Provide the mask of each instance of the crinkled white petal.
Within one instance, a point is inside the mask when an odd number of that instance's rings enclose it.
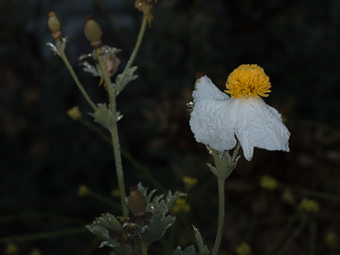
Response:
[[[219,90],[211,81],[208,77],[204,76],[200,80],[196,85],[196,89],[193,93],[194,103],[194,107],[191,114],[190,123],[191,128],[197,142],[200,142],[220,151],[229,150],[236,146],[236,140],[234,134],[234,124],[230,115],[233,111],[225,111],[231,107],[227,106],[230,104],[229,96]]]
[[[254,147],[256,147],[268,150],[276,150],[289,151],[289,146],[288,141],[290,134],[286,126],[282,123],[281,116],[276,110],[265,103],[261,98],[250,97],[248,98],[235,98],[230,100],[232,105],[233,104],[237,105],[238,110],[235,123],[235,133],[241,145],[244,155],[247,160],[251,160],[253,153]]]
[[[246,160],[251,160],[253,153],[254,147],[270,150],[276,150],[289,151],[289,146],[288,142],[290,134],[286,126],[282,123],[281,116],[276,110],[268,105],[260,98],[251,97],[247,98],[235,98],[231,99],[214,85],[208,77],[203,76],[196,85],[196,89],[193,93],[194,105],[190,120],[190,126],[197,142],[203,143],[219,151],[228,150],[232,149],[236,144],[235,134],[240,143]]]
[[[223,100],[231,98],[226,94],[224,93],[215,86],[211,80],[211,79],[206,76],[203,76],[198,80],[196,84],[196,88],[193,94],[194,103],[198,102],[202,100]]]

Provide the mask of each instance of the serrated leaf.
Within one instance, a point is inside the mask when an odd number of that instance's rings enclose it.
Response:
[[[98,106],[96,112],[92,113],[89,114],[94,117],[94,120],[105,128],[106,128],[109,130],[111,130],[114,126],[117,121],[121,118],[119,114],[115,115],[112,112],[107,106],[105,103],[103,104],[98,104]]]
[[[138,78],[138,75],[135,75],[134,73],[137,69],[138,67],[136,66],[134,66],[129,68],[123,73],[118,75],[115,82],[117,85],[117,89],[118,93],[122,90],[123,90],[126,85],[130,82]]]
[[[181,247],[179,245],[172,255],[196,255],[196,253],[195,249],[193,245],[190,246],[186,248],[182,251]]]
[[[196,255],[196,253],[195,249],[193,245],[192,245],[188,247],[183,250],[183,254],[186,255]]]
[[[179,197],[184,197],[188,195],[182,192],[177,191],[172,195],[171,191],[170,190],[166,199],[167,203],[167,207],[169,211],[172,208],[176,201]]]
[[[119,232],[123,230],[120,223],[115,217],[115,216],[109,213],[105,213],[107,214],[102,214],[102,216],[97,218],[96,219],[97,224],[101,224],[101,225],[106,227],[111,230]]]
[[[204,244],[203,239],[198,229],[194,226],[193,227],[193,228],[195,236],[196,242],[198,249],[199,253],[197,254],[202,255],[208,255],[209,253],[208,247],[205,245]]]

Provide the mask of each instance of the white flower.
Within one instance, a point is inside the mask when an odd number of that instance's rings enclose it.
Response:
[[[276,150],[289,151],[289,146],[288,141],[290,134],[286,126],[282,123],[281,116],[275,109],[265,103],[259,96],[268,96],[270,85],[269,78],[264,72],[262,68],[256,65],[241,65],[230,74],[226,83],[227,91],[231,97],[219,90],[206,75],[197,80],[196,84],[196,88],[193,93],[194,105],[190,120],[191,129],[195,136],[196,141],[207,145],[218,151],[230,150],[235,147],[237,140],[240,142],[245,158],[249,161],[252,159],[254,147],[270,150]]]

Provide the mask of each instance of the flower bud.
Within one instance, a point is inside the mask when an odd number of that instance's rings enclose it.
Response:
[[[130,192],[128,202],[128,206],[133,215],[136,215],[144,212],[146,207],[146,200],[142,193],[136,188],[132,188]]]
[[[52,34],[52,37],[55,39],[59,39],[61,37],[60,26],[61,28],[60,23],[59,19],[58,19],[53,11],[50,11],[49,13],[48,26]]]
[[[102,35],[102,31],[99,25],[94,19],[92,15],[88,15],[86,18],[86,22],[84,31],[85,33],[86,38],[90,41],[92,46],[95,48],[99,48],[101,45],[102,44],[101,39]]]

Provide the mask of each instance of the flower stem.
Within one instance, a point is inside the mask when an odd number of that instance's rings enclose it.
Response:
[[[309,249],[309,255],[313,255],[317,252],[315,252],[316,248],[317,232],[315,219],[313,217],[310,221],[309,225],[310,231]]]
[[[218,226],[217,233],[214,245],[212,252],[212,255],[217,255],[219,250],[223,234],[224,226],[225,203],[224,189],[225,181],[226,180],[218,178],[218,195],[219,207],[218,222]]]
[[[110,131],[111,138],[113,149],[114,158],[115,158],[116,173],[118,184],[120,195],[122,209],[122,213],[124,217],[128,217],[128,211],[127,206],[125,200],[126,195],[125,190],[124,178],[119,141],[118,130],[117,119]],[[101,71],[103,75],[107,90],[110,104],[109,106],[112,114],[112,118],[116,118],[118,114],[117,115],[116,102],[116,97],[115,88],[112,87],[111,81],[106,70],[105,65],[102,59],[101,54],[102,54],[100,49],[96,49],[98,57],[98,61],[100,66]]]
[[[302,231],[306,225],[307,224],[307,220],[306,217],[303,217],[302,222],[301,220],[300,224],[293,233],[293,234],[290,235],[290,237],[282,247],[280,251],[275,254],[277,255],[281,255],[285,254],[286,251],[290,246],[295,239]]]
[[[70,73],[72,77],[78,88],[86,100],[93,109],[94,110],[96,111],[97,107],[88,95],[83,86],[79,80],[72,67],[68,60],[67,56],[65,55],[64,50],[60,47],[57,46],[59,51],[59,55],[63,61]]]
[[[279,234],[278,238],[276,240],[265,254],[267,255],[271,255],[277,248],[287,235],[292,226],[293,223],[297,220],[300,215],[300,213],[296,213],[289,218],[288,222],[285,226],[281,231]]]
[[[99,47],[98,49],[97,47],[96,52],[98,57],[98,61],[100,66],[101,71],[103,75],[104,80],[108,93],[109,100],[110,104],[110,108],[113,114],[117,114],[115,109],[116,107],[116,99],[115,90],[112,86],[110,78],[108,74],[104,63],[102,59],[102,53]],[[116,115],[112,115],[114,116]]]
[[[147,255],[148,253],[148,249],[146,248],[148,248],[145,242],[141,242],[141,249],[142,255]]]
[[[99,194],[90,190],[89,189],[88,194],[89,196],[95,199],[116,209],[120,209],[120,207],[118,203],[107,198],[106,198]]]
[[[123,81],[128,72],[129,69],[132,65],[135,59],[140,47],[145,31],[147,23],[147,15],[143,15],[143,19],[142,22],[137,39],[136,43],[129,59],[126,66],[125,67],[123,72],[122,72],[120,80]],[[116,90],[119,92],[123,90],[125,86],[123,87],[122,88],[121,84],[117,84],[118,89]]]
[[[116,172],[121,201],[122,209],[123,216],[126,217],[128,216],[128,212],[127,205],[125,201],[125,197],[126,197],[124,180],[123,169],[122,165],[120,149],[118,133],[118,128],[116,122],[114,126],[110,131],[112,142],[114,155],[116,168]]]
[[[43,232],[34,234],[24,235],[15,236],[3,238],[0,238],[0,244],[12,242],[19,242],[37,240],[59,237],[59,236],[72,235],[87,232],[88,230],[84,227],[81,227],[77,228],[73,228],[62,230],[50,232]]]

